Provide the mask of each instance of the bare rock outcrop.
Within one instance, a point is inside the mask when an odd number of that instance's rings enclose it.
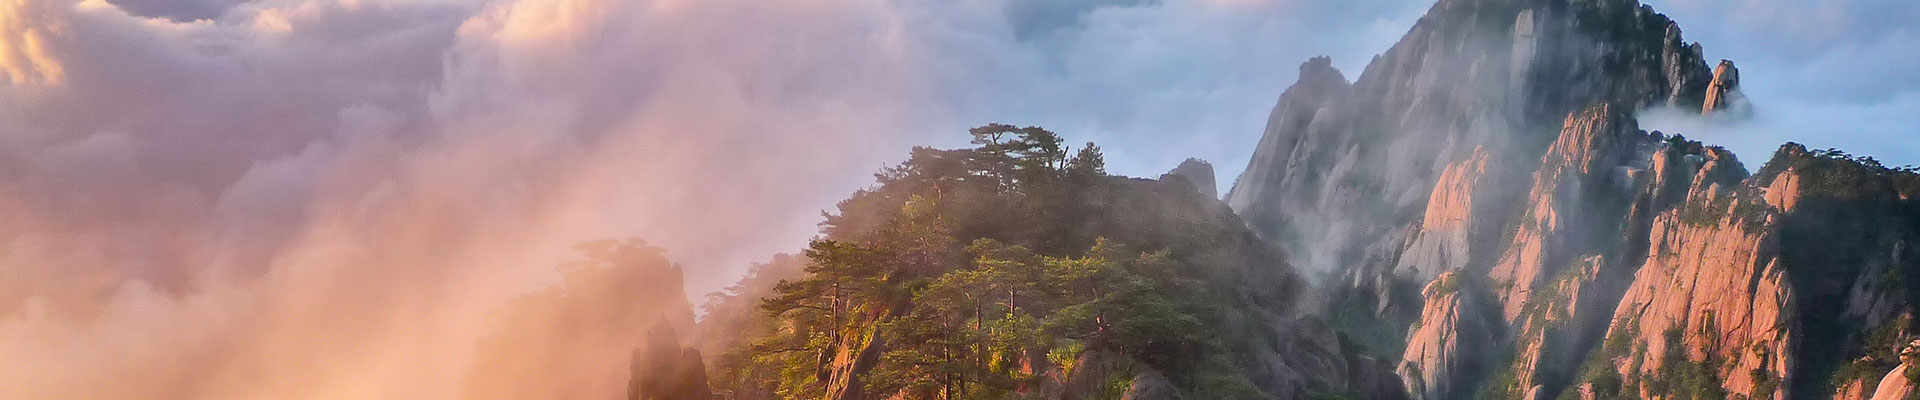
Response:
[[[1160,176],[1161,181],[1177,178],[1191,184],[1203,195],[1209,198],[1219,198],[1214,167],[1206,161],[1195,158],[1188,158],[1169,172]]]
[[[1545,285],[1580,255],[1605,252],[1613,246],[1627,206],[1645,183],[1633,181],[1633,171],[1643,170],[1658,139],[1638,129],[1629,115],[1610,106],[1602,105],[1568,117],[1558,139],[1549,147],[1533,177],[1533,186],[1523,203],[1524,211],[1501,255],[1488,274],[1502,305],[1502,315],[1509,322],[1517,321],[1536,290]]]
[[[1486,178],[1489,153],[1477,149],[1472,157],[1448,166],[1442,173],[1431,194],[1421,220],[1395,266],[1395,275],[1419,282],[1431,281],[1442,272],[1464,267],[1471,260],[1475,233],[1492,218],[1476,215],[1476,192],[1483,188],[1481,181]],[[1478,206],[1484,209],[1489,199],[1480,198]]]
[[[862,382],[868,372],[878,363],[886,347],[884,338],[877,336],[876,324],[862,324],[865,328],[843,335],[835,347],[829,347],[822,357],[818,372],[819,380],[826,383],[826,400],[860,400],[885,395],[878,393],[865,393],[865,387]],[[871,320],[877,321],[881,318],[874,316]]]
[[[1341,395],[1372,399],[1407,399],[1408,395],[1402,386],[1402,378],[1394,373],[1394,362],[1377,359],[1365,353],[1353,342],[1316,317],[1307,317],[1276,325],[1277,336],[1272,340],[1278,345],[1271,351],[1258,351],[1248,373],[1260,390],[1280,399],[1308,399],[1332,395]]]
[[[1396,45],[1370,62],[1351,82],[1324,57],[1303,63],[1298,81],[1278,98],[1252,159],[1227,194],[1226,201],[1262,239],[1281,245],[1303,271],[1342,283],[1329,289],[1327,309],[1340,311],[1336,323],[1385,357],[1402,354],[1401,332],[1411,325],[1421,311],[1419,288],[1438,272],[1461,267],[1480,275],[1505,248],[1503,228],[1528,187],[1510,183],[1523,180],[1539,166],[1538,159],[1554,141],[1568,116],[1599,104],[1622,112],[1663,105],[1699,110],[1713,75],[1697,44],[1686,43],[1671,20],[1634,1],[1515,0],[1509,1],[1440,0]],[[1615,181],[1612,171],[1600,171],[1596,179]],[[1542,285],[1548,275],[1527,279]]]
[[[1712,79],[1707,88],[1701,111],[1702,115],[1720,113],[1743,116],[1751,111],[1746,99],[1739,90],[1740,79],[1738,70],[1732,61],[1722,60],[1714,69]]]
[[[1684,209],[1663,214],[1654,226],[1653,245],[1631,288],[1615,314],[1616,329],[1608,334],[1631,340],[1636,351],[1626,357],[1641,362],[1623,364],[1620,375],[1662,377],[1672,375],[1666,371],[1698,369],[1708,372],[1715,382],[1704,389],[1753,398],[1773,398],[1779,383],[1789,378],[1794,331],[1790,316],[1793,305],[1793,291],[1778,258],[1777,239],[1763,229],[1733,216],[1689,217]],[[1664,394],[1655,392],[1674,390],[1648,380],[1626,390],[1638,390],[1643,397]],[[1720,201],[1719,196],[1735,196],[1705,187],[1692,201]]]
[[[1914,384],[1909,380],[1907,372],[1910,364],[1903,364],[1890,372],[1882,379],[1872,395],[1871,400],[1903,400],[1909,398],[1914,390]]]
[[[1462,287],[1469,284],[1457,269],[1440,274],[1422,290],[1426,300],[1419,324],[1408,334],[1407,346],[1398,369],[1410,395],[1419,399],[1449,399],[1470,397],[1479,374],[1492,362],[1489,357],[1495,349],[1496,321],[1489,321],[1489,313],[1482,309],[1484,300],[1475,298]]]
[[[1134,375],[1126,391],[1122,393],[1121,400],[1176,400],[1180,398],[1179,391],[1168,378],[1157,371],[1148,368]]]
[[[1870,400],[1902,400],[1911,398],[1915,395],[1916,387],[1913,374],[1909,373],[1920,361],[1920,340],[1915,340],[1905,345],[1899,354],[1900,365],[1896,367],[1883,377],[1873,391]]]
[[[1253,159],[1228,195],[1229,204],[1266,238],[1284,244],[1311,271],[1361,264],[1384,241],[1405,240],[1393,233],[1417,220],[1446,167],[1472,157],[1473,152],[1535,154],[1551,140],[1553,129],[1565,116],[1595,104],[1608,104],[1626,110],[1665,104],[1683,104],[1698,110],[1712,75],[1697,46],[1685,43],[1670,19],[1632,1],[1440,1],[1397,45],[1374,60],[1351,86],[1324,59],[1316,58],[1303,67],[1299,81],[1279,98]]]
[[[1327,311],[1346,332],[1407,332],[1402,342],[1369,340],[1370,347],[1401,356],[1397,368],[1409,393],[1418,398],[1817,398],[1875,398],[1887,390],[1910,390],[1904,361],[1893,361],[1884,349],[1911,333],[1920,277],[1920,170],[1888,167],[1873,159],[1789,144],[1753,174],[1728,151],[1676,136],[1639,130],[1631,112],[1659,107],[1719,118],[1750,115],[1738,69],[1728,60],[1709,68],[1699,44],[1685,42],[1676,23],[1634,0],[1442,0],[1394,47],[1374,60],[1350,84],[1322,58],[1303,66],[1300,81],[1280,98],[1250,165],[1227,195],[1228,203],[1263,239],[1281,244],[1309,271],[1330,277]]]
[[[1298,81],[1278,98],[1253,157],[1226,196],[1227,202],[1261,238],[1281,245],[1303,271],[1332,278],[1326,308],[1336,324],[1379,355],[1391,358],[1406,353],[1405,333],[1424,313],[1420,288],[1439,272],[1458,268],[1484,279],[1494,260],[1511,248],[1506,228],[1529,193],[1526,182],[1571,115],[1600,104],[1618,115],[1655,105],[1700,110],[1713,75],[1697,44],[1685,42],[1673,21],[1633,1],[1514,0],[1443,0],[1434,5],[1400,42],[1370,62],[1351,84],[1322,57],[1304,63]],[[1548,283],[1575,258],[1594,253],[1570,244],[1566,249],[1516,254],[1506,277],[1508,302],[1495,309],[1517,314],[1529,292]],[[1542,192],[1577,197],[1588,191],[1632,192],[1626,184],[1647,178],[1612,164],[1581,172],[1580,186]],[[1568,223],[1534,233],[1568,243],[1583,242],[1588,234],[1626,223]],[[1580,202],[1555,200],[1550,217],[1596,213]],[[1635,194],[1621,193],[1618,207],[1644,213],[1635,221],[1650,221],[1657,210],[1634,203]],[[1598,151],[1596,157],[1646,157],[1645,151]],[[1592,306],[1602,318],[1613,308],[1608,304]],[[1624,284],[1615,283],[1598,293],[1617,293]],[[1608,257],[1617,264],[1634,264],[1630,257]],[[1618,130],[1635,132],[1628,117]],[[1652,139],[1626,140],[1644,148]]]
[[[1683,200],[1661,212],[1647,235],[1650,241],[1630,289],[1619,303],[1604,347],[1593,355],[1591,365],[1615,365],[1609,372],[1583,376],[1588,382],[1620,382],[1618,390],[1649,398],[1678,394],[1738,398],[1868,398],[1891,379],[1895,387],[1906,385],[1888,371],[1906,363],[1894,360],[1890,348],[1898,348],[1911,319],[1910,281],[1897,272],[1916,267],[1910,244],[1917,208],[1904,202],[1903,182],[1920,182],[1920,176],[1880,166],[1869,159],[1832,152],[1813,152],[1789,143],[1753,177],[1734,181],[1709,176],[1718,157],[1706,157]]]
[[[1109,348],[1097,347],[1082,352],[1074,358],[1070,369],[1065,366],[1057,367],[1055,372],[1050,374],[1054,382],[1045,392],[1049,399],[1077,400],[1094,398],[1102,393],[1105,384],[1116,376],[1126,376],[1138,365],[1119,352]]]

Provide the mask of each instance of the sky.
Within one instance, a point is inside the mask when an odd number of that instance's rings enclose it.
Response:
[[[1652,0],[1646,2],[1679,23],[1687,40],[1701,43],[1710,62],[1725,59],[1733,60],[1740,70],[1742,90],[1755,108],[1753,120],[1711,123],[1675,118],[1643,119],[1643,129],[1662,129],[1731,148],[1749,169],[1759,168],[1779,145],[1792,140],[1816,149],[1837,148],[1858,155],[1870,155],[1889,165],[1920,164],[1920,92],[1920,30],[1920,3],[1902,0]]]
[[[751,263],[803,247],[825,211],[916,146],[964,146],[966,128],[993,122],[1044,126],[1077,143],[1098,141],[1113,173],[1151,178],[1194,156],[1214,163],[1223,193],[1250,157],[1268,111],[1307,57],[1329,54],[1349,78],[1404,33],[1429,4],[1421,1],[1184,0],[0,0],[0,361],[0,387],[33,387],[27,398],[125,398],[91,383],[108,380],[190,398],[450,398],[475,332],[507,300],[551,283],[576,242],[633,236],[659,246],[685,270],[690,298],[727,286]],[[1644,125],[1730,146],[1753,168],[1784,140],[1871,154],[1891,164],[1920,163],[1920,93],[1920,5],[1904,0],[1659,0],[1650,3],[1675,18],[1711,59],[1735,59],[1757,116],[1741,123],[1648,118]]]

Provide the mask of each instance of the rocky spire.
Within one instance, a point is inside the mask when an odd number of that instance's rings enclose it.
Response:
[[[1165,180],[1177,178],[1191,184],[1203,195],[1209,198],[1218,198],[1215,174],[1213,166],[1208,162],[1195,158],[1189,158],[1167,173],[1162,175],[1160,179]]]
[[[1728,60],[1721,60],[1714,70],[1712,79],[1708,86],[1703,103],[1702,114],[1711,114],[1722,111],[1734,113],[1736,115],[1744,114],[1747,110],[1746,100],[1739,90],[1739,73],[1733,62]]]
[[[1561,121],[1571,113],[1602,103],[1627,111],[1668,104],[1700,110],[1712,76],[1698,45],[1686,42],[1672,20],[1632,0],[1446,0],[1435,5],[1396,45],[1373,60],[1351,85],[1325,58],[1316,57],[1301,65],[1299,79],[1277,102],[1253,157],[1227,196],[1228,204],[1265,238],[1287,246],[1306,268],[1332,272],[1391,255],[1369,254],[1393,246],[1404,227],[1417,219],[1438,179],[1449,165],[1472,156],[1476,149],[1499,156],[1488,166],[1497,176],[1524,175],[1531,163],[1503,161],[1531,159],[1555,139]]]

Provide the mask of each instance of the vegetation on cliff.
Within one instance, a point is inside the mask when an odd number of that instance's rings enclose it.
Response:
[[[1286,266],[1280,253],[1254,238],[1224,205],[1185,184],[1107,176],[1099,148],[1091,143],[1071,152],[1052,131],[995,124],[971,130],[974,148],[947,150],[916,148],[908,161],[877,174],[878,184],[847,199],[822,224],[823,235],[806,249],[804,272],[773,285],[763,298],[740,292],[721,296],[709,309],[738,308],[743,301],[758,301],[759,315],[733,320],[742,343],[715,366],[715,385],[746,399],[751,392],[779,398],[1032,398],[1067,390],[1072,376],[1089,368],[1090,353],[1119,353],[1123,363],[1162,373],[1180,391],[1201,398],[1267,398],[1241,371],[1251,343],[1275,336],[1260,320],[1288,312],[1301,283]],[[1097,385],[1124,388],[1134,375],[1112,374]]]

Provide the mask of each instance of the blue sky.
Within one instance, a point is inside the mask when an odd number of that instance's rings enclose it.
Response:
[[[476,129],[510,127],[531,160],[601,152],[661,176],[628,177],[592,203],[614,216],[562,236],[637,236],[658,242],[692,266],[726,272],[794,247],[812,234],[817,215],[915,145],[964,146],[966,128],[992,122],[1046,126],[1077,143],[1092,140],[1105,147],[1111,172],[1150,178],[1193,156],[1213,162],[1223,193],[1246,165],[1271,106],[1309,56],[1330,55],[1351,80],[1371,57],[1393,44],[1431,4],[1425,1],[1169,0],[772,2],[568,0],[553,11],[512,0],[277,0],[113,1],[33,0],[16,5],[19,22],[3,26],[0,71],[17,83],[0,87],[0,101],[45,111],[39,118],[0,118],[0,128],[16,124],[15,149],[57,148],[80,159],[17,161],[16,166],[65,162],[39,169],[69,178],[38,187],[12,186],[34,197],[123,197],[178,186],[210,198],[262,198],[205,208],[279,223],[207,228],[217,232],[246,230],[255,260],[275,253],[309,221],[318,196],[366,191],[364,187],[313,189],[313,177],[346,167],[335,130],[388,118],[401,155],[481,142]],[[1920,162],[1920,142],[1906,139],[1920,123],[1920,32],[1920,5],[1898,0],[1661,0],[1651,3],[1680,22],[1689,40],[1702,42],[1710,60],[1735,59],[1758,117],[1737,125],[1648,118],[1646,126],[1729,146],[1753,168],[1785,140],[1873,155],[1893,164]],[[116,148],[139,160],[116,171],[85,159]],[[453,111],[501,106],[514,112],[484,112],[490,124],[477,128]],[[83,110],[129,108],[144,100],[169,112],[89,114]],[[691,276],[702,290],[723,286],[731,272]],[[692,220],[681,209],[719,207],[726,218]],[[557,166],[543,173],[589,180],[578,166]],[[86,177],[103,182],[136,182],[108,196]],[[628,144],[581,150],[565,147],[605,141]],[[163,277],[182,267],[153,267],[141,274]],[[61,82],[33,81],[50,71],[65,75]],[[113,199],[103,209],[140,206]],[[248,186],[295,188],[260,193]],[[276,166],[277,182],[260,165]]]
[[[1757,168],[1781,142],[1794,141],[1816,148],[1836,147],[1854,154],[1869,155],[1891,165],[1920,164],[1920,81],[1920,8],[1920,3],[1896,0],[1844,0],[1836,1],[1768,0],[1721,1],[1713,0],[1664,0],[1648,2],[1680,23],[1688,39],[1702,43],[1710,60],[1731,59],[1740,67],[1743,88],[1757,109],[1754,122],[1715,127],[1678,123],[1681,133],[1733,149],[1750,168]],[[1659,123],[1643,128],[1660,129]]]
[[[1367,60],[1393,43],[1430,4],[1423,1],[1364,1],[1336,7],[1278,3],[1237,10],[1225,17],[1180,12],[1181,7],[1167,4],[1134,4],[1082,10],[1080,25],[1062,30],[1067,50],[1060,58],[1104,57],[1105,62],[1063,63],[1065,81],[1088,84],[1074,88],[1062,107],[1041,109],[1032,114],[1005,113],[1105,144],[1114,172],[1151,177],[1188,156],[1204,158],[1215,164],[1223,193],[1246,163],[1275,95],[1294,79],[1294,65],[1313,55],[1331,55],[1351,80]],[[1646,120],[1643,128],[1664,130],[1732,148],[1750,168],[1758,168],[1782,142],[1795,141],[1817,148],[1836,147],[1898,165],[1920,162],[1920,62],[1920,3],[1895,0],[1656,0],[1647,2],[1682,25],[1687,40],[1702,43],[1710,62],[1733,59],[1741,70],[1743,89],[1758,111],[1753,121],[1709,123],[1668,118]],[[1207,27],[1199,34],[1179,27],[1188,24]],[[1125,37],[1113,31],[1153,32]],[[1129,21],[1129,17],[1156,19],[1161,23]]]

